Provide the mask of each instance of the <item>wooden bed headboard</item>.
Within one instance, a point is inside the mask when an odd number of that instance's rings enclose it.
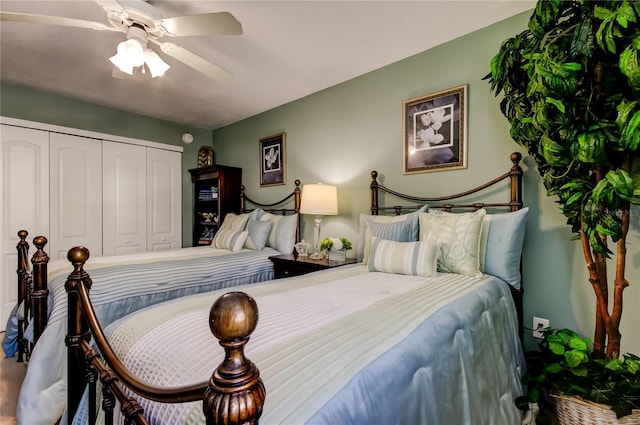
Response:
[[[296,242],[300,242],[301,222],[300,212],[301,198],[301,181],[297,178],[295,181],[295,188],[289,195],[273,203],[262,203],[249,198],[246,194],[244,185],[241,185],[241,198],[240,209],[241,213],[247,213],[257,208],[260,208],[267,212],[283,215],[298,214],[296,229]],[[294,204],[293,208],[285,206],[293,196],[294,200]],[[247,205],[251,203],[251,207]]]
[[[512,166],[509,171],[485,183],[471,189],[455,194],[436,197],[423,197],[405,194],[388,188],[380,184],[377,180],[379,173],[375,170],[371,172],[372,181],[370,185],[371,191],[371,214],[378,215],[382,212],[392,212],[398,215],[407,210],[416,210],[428,203],[430,208],[440,209],[450,212],[454,209],[461,209],[476,210],[481,208],[494,207],[500,208],[503,207],[508,208],[512,211],[520,210],[523,206],[522,195],[522,177],[524,173],[519,164],[522,158],[522,153],[515,152],[510,155]],[[480,192],[501,182],[507,179],[510,181],[510,198],[509,202],[497,203],[457,203],[444,202],[467,197]],[[387,193],[404,200],[416,202],[416,204],[403,206],[399,205],[381,207],[379,204],[379,191]]]
[[[371,214],[376,215],[384,214],[389,215],[399,215],[406,211],[415,211],[427,204],[430,209],[439,209],[449,212],[456,210],[470,210],[474,211],[483,208],[506,209],[510,211],[516,211],[523,208],[522,179],[524,172],[519,165],[523,155],[517,151],[510,155],[511,167],[507,172],[485,183],[460,193],[435,197],[424,197],[405,194],[388,188],[378,182],[378,172],[374,170],[371,174],[372,181],[370,185],[371,197]],[[465,203],[463,198],[477,194],[508,180],[510,192],[509,202],[497,202],[485,203],[481,202]],[[518,316],[518,327],[521,342],[523,337],[523,297],[524,287],[522,283],[517,289],[509,285],[514,300]],[[405,202],[414,202],[414,204],[406,205],[380,206],[380,199],[379,195],[381,191],[389,194]],[[460,203],[448,202],[461,199]],[[522,276],[522,262],[519,269]]]

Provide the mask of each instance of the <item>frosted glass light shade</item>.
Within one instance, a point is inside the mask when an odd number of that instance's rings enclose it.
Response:
[[[332,185],[326,185],[318,183],[320,184],[310,184],[304,185],[302,191],[300,213],[304,214],[327,215],[338,215],[337,196],[337,188]]]

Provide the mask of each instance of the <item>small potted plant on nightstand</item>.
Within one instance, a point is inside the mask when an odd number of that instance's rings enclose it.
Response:
[[[338,238],[328,237],[323,239],[320,245],[320,251],[326,251],[328,260],[333,261],[346,261],[346,252],[352,248],[351,242],[346,238]]]

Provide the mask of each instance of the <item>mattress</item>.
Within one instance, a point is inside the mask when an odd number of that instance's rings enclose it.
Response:
[[[217,289],[264,281],[273,278],[273,266],[268,257],[280,253],[268,247],[261,251],[245,250],[233,253],[229,251],[207,247],[194,247],[176,250],[112,257],[97,257],[88,261],[85,269],[90,273],[93,283],[90,294],[97,315],[102,325],[106,326],[121,317],[147,306],[176,298]],[[49,320],[32,353],[19,398],[17,416],[18,422],[32,425],[53,423],[63,414],[66,404],[66,348],[64,343],[67,327],[67,296],[64,286],[66,278],[72,269],[68,263],[55,261],[49,269]]]
[[[265,284],[237,287],[256,299],[260,312],[259,323],[246,348],[246,354],[260,369],[267,393],[261,424],[515,424],[521,421],[520,411],[515,407],[514,399],[524,393],[520,381],[524,368],[515,310],[507,283],[487,274],[480,278],[443,273],[431,278],[372,272],[362,265],[355,265]],[[224,354],[207,327],[209,308],[225,289],[202,295],[188,297],[145,309],[114,322],[107,330],[111,344],[124,362],[137,376],[154,385],[173,387],[206,381]],[[146,415],[153,424],[204,424],[201,402],[168,405],[141,400]],[[84,412],[80,412],[77,423],[82,423]]]

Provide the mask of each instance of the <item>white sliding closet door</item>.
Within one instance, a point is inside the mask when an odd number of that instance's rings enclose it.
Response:
[[[181,154],[177,152],[151,148],[147,148],[147,250],[152,251],[177,248],[181,248],[182,240],[181,199],[182,195],[181,184]]]
[[[146,172],[146,147],[114,142],[103,141],[102,145],[103,153],[103,255],[113,255],[126,254],[146,251],[146,222],[147,218],[146,201],[147,197]]]
[[[19,240],[17,232],[23,229],[29,232],[28,240],[30,247],[30,255],[34,254],[33,238],[40,235],[49,236],[49,133],[45,131],[30,129],[2,124],[0,128],[0,187],[1,191],[0,222],[0,277],[2,281],[0,288],[0,329],[4,329],[11,310],[17,301],[17,257],[16,246]]]
[[[90,251],[91,256],[102,256],[102,142],[96,139],[56,133],[51,133],[50,140],[50,211],[51,228],[49,244],[49,254],[52,259],[65,258],[69,249],[79,245],[87,247]]]

